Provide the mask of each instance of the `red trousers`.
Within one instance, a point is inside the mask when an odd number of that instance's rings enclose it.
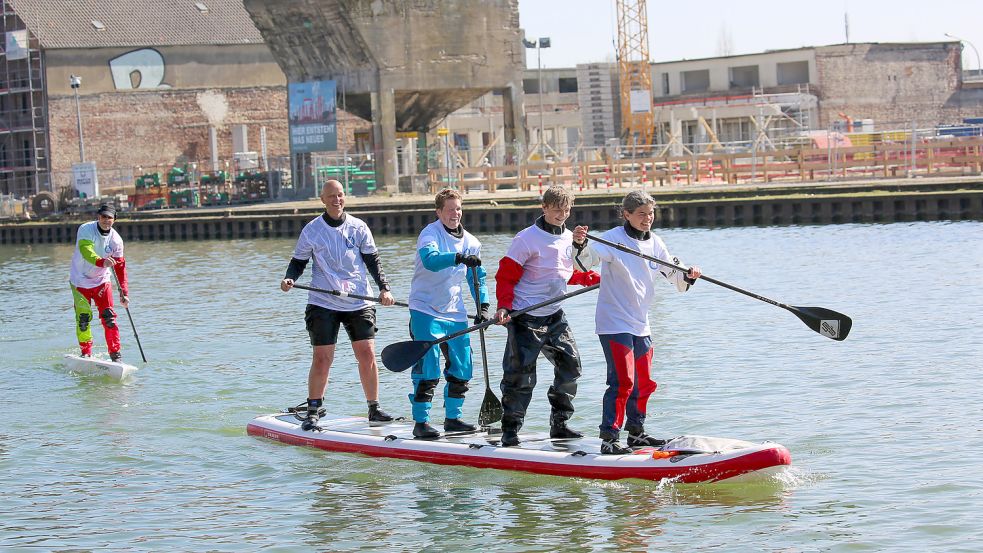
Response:
[[[113,308],[113,297],[111,284],[108,282],[93,288],[79,288],[72,286],[74,302],[76,323],[76,331],[82,355],[91,355],[92,349],[92,338],[91,325],[93,321],[93,314],[91,308],[91,302],[95,302],[100,319],[104,328],[107,345],[110,353],[119,352],[121,348],[119,331],[116,321],[116,313]]]

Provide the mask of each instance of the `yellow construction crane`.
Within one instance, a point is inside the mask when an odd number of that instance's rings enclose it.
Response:
[[[653,143],[654,119],[652,100],[652,88],[649,55],[646,0],[616,0],[619,77],[623,136],[627,144],[648,145]]]

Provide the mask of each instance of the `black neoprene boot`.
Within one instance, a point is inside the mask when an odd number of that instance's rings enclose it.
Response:
[[[460,419],[445,419],[444,424],[444,430],[448,432],[472,432],[477,431],[477,426],[463,421]]]
[[[632,450],[621,445],[618,441],[616,436],[601,433],[600,437],[602,441],[601,448],[601,454],[610,455],[620,455],[631,454]]]
[[[413,433],[414,438],[419,439],[435,439],[440,437],[440,432],[425,422],[418,422],[414,424]]]
[[[368,415],[368,419],[370,426],[381,425],[392,421],[395,419],[379,407],[377,403],[369,404]]]
[[[553,439],[578,439],[583,437],[583,434],[568,427],[565,421],[554,420],[551,425],[550,436]]]
[[[660,447],[666,444],[667,440],[658,439],[646,434],[642,426],[636,427],[627,426],[626,430],[628,434],[627,443],[628,447]]]
[[[501,447],[514,447],[518,446],[520,442],[517,431],[509,429],[502,430],[503,431],[500,443]]]
[[[307,413],[301,425],[301,429],[305,431],[310,431],[315,429],[319,429],[318,423],[321,413],[321,407],[324,399],[308,399]]]

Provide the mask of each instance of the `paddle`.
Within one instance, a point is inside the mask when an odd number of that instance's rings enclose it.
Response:
[[[478,422],[479,426],[486,427],[501,420],[503,415],[503,407],[500,401],[491,389],[490,385],[485,340],[485,330],[483,327],[479,332],[483,371],[486,388],[484,397],[479,412]],[[471,268],[474,291],[474,297],[479,314],[481,311],[481,307],[479,287],[479,278],[476,266]]]
[[[130,312],[129,308],[125,307],[126,312],[138,346],[143,362],[146,364],[147,360],[144,354],[136,328]],[[115,273],[114,269],[110,268],[110,272],[113,279],[116,283],[120,295],[123,296],[123,293],[121,285]]]
[[[424,356],[431,347],[471,332],[489,327],[497,322],[493,319],[482,323],[469,327],[432,341],[415,340],[393,343],[384,348],[381,355],[383,363],[387,369],[396,372],[401,372],[412,366]],[[597,289],[600,285],[590,286],[547,300],[526,308],[513,312],[510,316],[517,316],[569,298]]]
[[[374,302],[379,303],[379,298],[349,293],[336,290],[330,290],[307,286],[295,283],[294,282],[293,287],[311,291],[325,293],[341,297],[345,297]],[[405,307],[410,307],[407,303],[395,300],[394,305]]]
[[[379,299],[374,297],[355,294],[334,290],[330,290],[307,286],[295,283],[294,282],[293,287],[316,292],[325,293],[341,297],[346,297],[379,303]],[[405,307],[410,307],[407,303],[399,301],[394,301],[394,305]],[[468,314],[468,317],[475,317],[472,314]]]
[[[700,279],[782,308],[791,312],[795,315],[811,329],[823,336],[839,341],[845,340],[852,327],[852,321],[850,317],[832,310],[820,307],[800,307],[787,305],[701,274]],[[688,269],[674,264],[642,253],[622,245],[588,234],[589,239],[621,251],[635,255],[649,261],[687,273]]]

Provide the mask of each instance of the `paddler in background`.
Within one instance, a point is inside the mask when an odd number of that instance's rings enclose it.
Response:
[[[485,280],[486,274],[480,259],[481,243],[462,226],[462,195],[455,190],[443,189],[434,196],[437,220],[422,229],[417,242],[417,253],[409,298],[411,336],[416,340],[435,340],[467,327],[467,312],[464,299],[465,289],[473,296],[475,288],[471,268],[477,268],[479,290],[477,300],[481,307],[474,320],[475,325],[488,320],[489,305]],[[447,342],[444,396],[445,418],[443,428],[449,432],[474,432],[478,427],[462,420],[463,404],[473,369],[469,336],[465,334]],[[409,395],[414,422],[413,435],[419,439],[435,439],[441,434],[429,424],[433,396],[441,374],[438,348],[432,348],[411,370],[413,390]]]
[[[110,270],[114,271],[119,283],[121,304],[125,309],[129,304],[128,285],[123,240],[113,227],[116,215],[115,207],[103,203],[98,209],[95,221],[83,224],[78,228],[76,244],[71,263],[70,284],[73,294],[77,336],[82,357],[91,357],[93,345],[91,327],[93,320],[91,302],[95,302],[104,331],[111,360],[117,362],[122,360],[120,337],[114,305]]]
[[[653,350],[648,313],[655,294],[655,282],[663,279],[676,286],[678,292],[686,292],[701,274],[700,268],[692,266],[686,274],[589,240],[588,247],[577,254],[577,262],[588,268],[600,261],[602,282],[596,306],[595,330],[600,340],[607,364],[607,388],[603,396],[602,419],[600,426],[601,452],[605,454],[623,454],[632,452],[618,443],[619,433],[623,428],[628,434],[627,443],[629,447],[662,446],[666,441],[654,438],[645,432],[644,425],[649,397],[657,389],[657,383],[652,379],[651,366]],[[669,253],[663,240],[650,231],[654,218],[655,200],[643,191],[631,191],[622,201],[622,214],[625,219],[624,225],[602,233],[601,238],[649,255],[681,266],[680,260]]]
[[[336,180],[327,180],[320,196],[326,212],[311,221],[303,228],[280,288],[286,293],[303,273],[309,261],[314,260],[311,287],[369,296],[374,296],[368,280],[370,274],[380,291],[378,302],[387,306],[395,303],[371,232],[363,221],[344,212],[345,194],[342,184]],[[378,406],[378,374],[374,346],[376,315],[374,305],[367,301],[340,297],[310,290],[304,318],[314,352],[308,379],[307,411],[301,429],[311,430],[317,427],[340,326],[345,325],[357,362],[362,388],[368,404],[369,425],[389,422],[394,419]]]
[[[569,216],[574,200],[573,194],[560,186],[552,186],[542,195],[542,214],[534,223],[515,236],[506,254],[500,261],[496,275],[498,308],[494,318],[500,324],[505,324],[508,334],[503,361],[503,377],[501,383],[503,412],[501,445],[507,447],[519,445],[519,434],[537,379],[536,366],[541,351],[554,366],[554,380],[547,393],[551,407],[550,437],[563,439],[580,438],[582,434],[568,427],[567,422],[574,413],[573,401],[577,391],[577,381],[582,372],[581,359],[572,333],[559,302],[513,318],[509,316],[511,312],[563,295],[568,284],[593,285],[600,281],[598,273],[575,270],[574,253],[586,247],[587,226],[577,226],[572,232],[563,225]]]

